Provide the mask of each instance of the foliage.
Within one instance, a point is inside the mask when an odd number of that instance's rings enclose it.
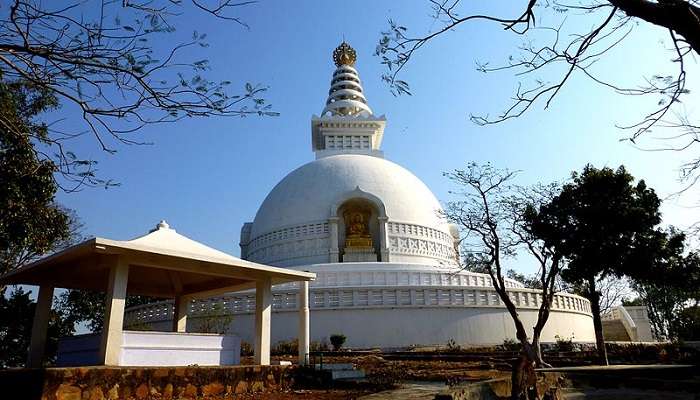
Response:
[[[600,316],[600,292],[597,287],[597,281],[609,276],[639,276],[653,269],[663,243],[664,234],[654,228],[660,222],[659,199],[653,190],[647,187],[643,180],[634,185],[634,178],[621,166],[615,171],[609,168],[597,169],[588,164],[580,174],[572,173],[572,181],[564,185],[560,193],[555,196],[536,213],[532,213],[529,218],[533,234],[547,243],[566,257],[569,266],[562,272],[562,277],[568,282],[583,288],[584,293],[591,303],[597,346],[601,362],[607,363]]]
[[[230,330],[230,326],[233,321],[233,315],[227,312],[219,303],[212,305],[212,308],[203,313],[196,316],[196,326],[193,330],[194,332],[205,333],[209,333],[226,334]]]
[[[67,290],[57,297],[57,307],[60,308],[69,320],[75,323],[84,323],[89,330],[93,332],[98,332],[102,330],[105,310],[105,292],[82,290]],[[144,296],[127,296],[126,301],[126,308],[150,303],[160,300]]]
[[[39,256],[64,245],[72,239],[71,225],[75,225],[75,216],[55,203],[55,194],[57,187],[53,179],[55,165],[50,161],[40,159],[37,151],[30,140],[30,136],[41,138],[47,135],[47,124],[35,122],[38,115],[56,107],[56,98],[48,91],[40,87],[24,81],[8,81],[0,79],[0,274],[6,273],[33,260]]]
[[[329,338],[329,339],[334,351],[339,351],[342,347],[346,341],[347,337],[344,335],[340,333],[335,333],[337,334],[331,334]]]
[[[395,388],[404,380],[405,372],[398,364],[392,363],[388,363],[379,368],[372,369],[366,377],[369,384],[380,390],[386,390]]]
[[[94,161],[79,158],[67,148],[68,141],[88,134],[105,152],[114,153],[118,144],[143,144],[135,134],[147,125],[179,121],[183,118],[217,116],[276,115],[261,96],[267,88],[246,83],[237,95],[230,92],[230,80],[216,81],[207,78],[210,62],[200,54],[207,48],[206,34],[195,31],[189,37],[176,34],[176,28],[185,16],[200,12],[213,17],[246,26],[244,22],[232,14],[239,8],[253,3],[225,0],[211,6],[204,1],[194,0],[190,2],[163,0],[97,1],[42,2],[34,0],[12,0],[0,10],[0,73],[6,79],[20,79],[34,85],[53,100],[53,106],[59,102],[83,119],[53,126],[40,132],[13,130],[11,124],[6,124],[6,129],[39,141],[50,150],[40,153],[42,161],[53,160],[66,183],[64,189],[71,191],[86,185],[114,185],[112,181],[100,179],[96,174]]]
[[[254,348],[252,344],[250,343],[245,341],[241,341],[241,356],[253,356],[254,354]]]
[[[640,297],[636,297],[630,300],[625,298],[621,300],[621,304],[624,306],[643,306],[644,304],[641,298]]]
[[[0,290],[0,368],[24,366],[27,358],[36,303],[29,298],[30,292],[26,292],[20,287],[16,287],[6,297],[6,289]],[[71,335],[74,331],[74,324],[59,310],[54,309],[51,313],[47,332],[46,361],[51,364],[55,359],[59,337]]]
[[[542,289],[542,285],[540,279],[535,275],[531,275],[527,276],[516,271],[512,269],[508,269],[506,273],[506,277],[517,281],[523,284],[526,288]]]
[[[325,337],[323,340],[319,341],[311,341],[310,344],[310,351],[313,352],[322,352],[329,351],[330,349],[329,344],[326,340]]]
[[[700,52],[700,5],[697,0],[651,1],[627,0],[604,0],[561,2],[531,0],[503,7],[510,13],[501,17],[500,12],[488,10],[491,4],[500,6],[499,1],[483,5],[461,0],[425,1],[432,10],[430,29],[425,33],[416,33],[397,21],[389,20],[387,29],[381,33],[375,53],[387,69],[382,77],[395,95],[410,94],[409,84],[400,78],[400,74],[423,47],[446,36],[461,35],[458,28],[473,24],[489,24],[522,39],[522,43],[500,62],[476,61],[476,69],[482,73],[512,72],[518,82],[503,111],[494,115],[471,115],[472,121],[478,125],[495,124],[519,117],[538,106],[547,109],[559,94],[574,89],[570,83],[577,79],[619,95],[648,98],[648,102],[640,117],[617,125],[627,131],[629,140],[635,143],[656,128],[654,139],[665,138],[667,143],[657,149],[675,151],[687,149],[700,144],[700,124],[690,120],[682,100],[690,91],[686,86],[688,66]],[[642,79],[636,86],[610,79],[610,68],[596,68],[628,38],[636,26],[644,23],[662,28],[668,40],[657,42],[658,46],[669,53],[668,65],[674,72],[660,71]],[[700,158],[696,157],[681,166],[682,177],[692,184],[700,178]],[[637,63],[643,62],[644,53],[639,51]]]
[[[575,346],[573,342],[574,336],[572,332],[572,336],[567,338],[559,335],[555,335],[555,350],[561,352],[570,352],[575,350]]]
[[[510,351],[519,351],[522,349],[522,345],[517,341],[513,339],[509,338],[506,338],[500,346],[503,350]]]
[[[698,305],[686,308],[681,311],[675,323],[675,329],[678,339],[685,341],[700,341],[700,308]]]
[[[461,346],[452,338],[450,338],[447,343],[447,351],[450,352],[457,352],[461,351]]]
[[[653,269],[643,275],[637,276],[633,282],[633,286],[646,306],[650,322],[655,336],[662,339],[677,340],[690,333],[685,327],[694,325],[688,318],[694,314],[692,310],[684,311],[697,305],[700,301],[700,255],[696,252],[688,252],[685,245],[685,237],[671,229],[663,243],[663,247]],[[663,279],[657,278],[663,275]]]
[[[654,344],[630,343],[606,343],[606,347],[611,358],[615,359],[616,363],[636,364],[672,363],[696,365],[700,362],[700,350],[694,347],[685,345],[679,342],[663,342]]]
[[[298,354],[298,339],[291,340],[285,341],[284,340],[276,342],[273,346],[272,345],[270,350],[272,355],[294,355]]]

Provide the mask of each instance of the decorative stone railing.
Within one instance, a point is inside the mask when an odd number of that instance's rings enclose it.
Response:
[[[354,264],[343,263],[344,269],[338,272],[336,267],[332,270],[324,270],[310,267],[311,271],[317,274],[316,280],[310,282],[310,287],[329,287],[333,288],[348,287],[403,286],[443,286],[468,288],[483,287],[492,288],[492,282],[490,276],[486,274],[476,273],[455,269],[451,270],[447,269],[440,270],[436,269],[410,270],[408,266],[402,265],[400,269],[383,269],[379,266],[368,269],[354,270]],[[504,281],[507,288],[524,288],[523,284],[513,279],[505,278]],[[298,287],[297,282],[276,286],[276,289],[294,289]]]
[[[365,287],[325,288],[311,289],[309,301],[311,310],[378,308],[447,307],[504,308],[503,304],[494,288],[412,287],[411,286],[395,287],[369,288]],[[255,292],[243,292],[237,294],[193,301],[190,307],[189,313],[192,317],[252,313],[255,309]],[[164,321],[173,318],[172,302],[166,301],[129,308],[126,312],[125,318],[127,327],[145,323]],[[552,306],[552,311],[571,312],[590,315],[590,304],[585,298],[567,293],[556,294]],[[538,309],[543,298],[538,290],[514,288],[509,290],[510,297],[519,309]],[[297,311],[297,294],[295,290],[286,290],[282,291],[273,289],[273,311]]]

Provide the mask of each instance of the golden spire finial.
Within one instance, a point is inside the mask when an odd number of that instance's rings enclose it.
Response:
[[[333,59],[336,66],[339,67],[342,65],[354,65],[356,60],[356,53],[354,49],[344,41],[333,51]]]

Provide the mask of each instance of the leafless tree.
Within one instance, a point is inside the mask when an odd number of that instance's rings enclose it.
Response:
[[[181,14],[199,12],[232,22],[245,30],[246,24],[233,14],[238,8],[249,5],[252,1],[210,0],[77,0],[68,1],[11,0],[0,5],[0,80],[25,80],[55,95],[64,107],[77,110],[82,118],[81,128],[70,130],[60,128],[58,123],[50,124],[49,136],[36,138],[36,151],[42,158],[54,160],[61,175],[65,178],[63,188],[70,191],[85,185],[112,184],[96,177],[93,161],[81,159],[67,148],[67,141],[83,135],[92,135],[102,150],[113,153],[117,144],[139,144],[138,132],[147,125],[178,121],[185,117],[275,115],[261,96],[267,88],[247,83],[236,95],[229,92],[230,81],[213,81],[204,76],[210,65],[206,59],[192,59],[197,52],[207,47],[206,34],[195,31],[188,40],[179,42],[174,37],[175,21]],[[4,118],[0,118],[6,129],[15,129]]]
[[[521,116],[537,104],[542,104],[545,110],[576,75],[621,95],[657,97],[655,107],[635,121],[618,125],[628,132],[627,138],[634,143],[653,128],[664,128],[667,145],[659,147],[655,145],[648,149],[678,151],[693,148],[697,154],[700,133],[699,124],[690,122],[680,105],[683,97],[689,92],[686,86],[687,65],[700,51],[700,2],[695,0],[580,0],[571,2],[546,0],[524,0],[520,9],[516,7],[512,16],[497,16],[470,12],[471,3],[458,0],[428,0],[439,27],[425,34],[411,35],[407,28],[394,21],[389,20],[389,29],[382,34],[376,51],[389,71],[382,77],[390,86],[394,94],[410,93],[408,83],[398,78],[402,71],[419,50],[428,43],[454,31],[457,27],[478,21],[492,22],[502,27],[504,31],[523,37],[523,45],[502,65],[493,66],[488,63],[477,63],[478,71],[489,72],[508,70],[524,81],[518,84],[511,102],[496,116],[472,115],[472,121],[480,125],[495,124]],[[675,75],[660,74],[645,79],[645,83],[637,87],[627,87],[607,80],[592,67],[627,38],[634,27],[644,22],[666,29],[669,40],[670,64],[675,66]],[[683,165],[681,178],[691,184],[700,179],[700,157],[694,156],[692,160]],[[560,16],[560,25],[537,26],[547,13]],[[580,26],[591,26],[581,31]]]
[[[531,234],[528,224],[529,217],[538,210],[538,206],[547,200],[555,190],[555,186],[543,186],[532,189],[525,189],[512,184],[515,172],[495,169],[488,164],[482,166],[472,163],[464,170],[458,170],[445,174],[460,188],[452,193],[460,198],[447,204],[445,213],[448,219],[459,226],[465,236],[464,242],[469,244],[468,250],[471,255],[468,259],[477,264],[490,275],[493,286],[514,322],[516,330],[516,336],[523,348],[525,356],[532,362],[540,366],[546,366],[542,358],[540,347],[540,339],[541,333],[548,319],[556,289],[555,284],[564,261],[561,255],[555,252],[549,244],[539,240]],[[508,272],[503,264],[506,259],[515,255],[518,249],[524,249],[537,260],[539,268],[537,275],[541,297],[536,324],[532,328],[531,336],[520,318],[518,310],[511,297],[504,279]]]
[[[609,276],[599,280],[596,286],[600,294],[599,300],[600,304],[600,311],[602,315],[615,307],[621,304],[622,300],[632,297],[634,293],[630,286],[629,282],[624,278],[617,278],[613,276]]]

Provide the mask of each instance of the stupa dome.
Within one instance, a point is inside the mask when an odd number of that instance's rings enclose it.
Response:
[[[375,197],[379,207],[383,205],[385,216],[392,220],[433,228],[449,235],[449,226],[439,214],[442,209],[438,201],[428,187],[408,170],[386,159],[366,155],[342,154],[319,159],[304,165],[291,172],[275,186],[263,202],[254,219],[251,233],[253,238],[288,227],[327,221],[333,211],[345,201],[355,197],[369,196]]]

